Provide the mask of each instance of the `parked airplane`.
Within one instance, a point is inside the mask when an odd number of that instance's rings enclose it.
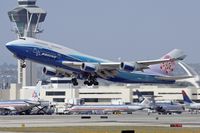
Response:
[[[44,67],[43,72],[48,75],[60,77],[68,76],[66,77],[72,77],[72,82],[74,86],[78,85],[77,79],[81,79],[85,80],[84,84],[91,86],[92,85],[99,85],[97,78],[101,78],[107,80],[115,82],[128,83],[161,83],[170,84],[174,83],[176,79],[188,78],[188,76],[173,76],[169,74],[175,69],[175,62],[179,60],[184,60],[185,56],[182,51],[175,49],[160,59],[154,60],[143,61],[129,62],[114,62],[94,57],[86,55],[71,49],[53,43],[42,41],[37,39],[29,38],[20,38],[20,39],[7,43],[6,46],[14,55],[16,57],[22,60],[23,62],[21,66],[22,68],[26,67],[25,60],[31,60],[35,62],[49,66],[50,67]]]
[[[150,108],[151,110],[155,110],[157,113],[162,114],[168,114],[177,113],[179,114],[183,112],[185,108],[184,107],[184,106],[179,103],[172,101],[155,101],[154,97],[153,95],[150,99],[151,103],[151,107]],[[141,91],[140,93],[137,89],[136,92],[138,96],[139,101],[143,99],[144,99],[144,98],[141,93]]]
[[[106,113],[110,112],[114,113],[119,112],[132,112],[145,109],[146,108],[148,108],[150,103],[149,102],[147,99],[144,99],[141,103],[126,105],[111,105],[113,104],[109,105],[78,105],[72,106],[72,107],[68,109],[68,113],[74,113],[91,112],[101,112]]]
[[[32,109],[35,107],[38,108],[41,104],[38,100],[38,98],[36,100],[36,97],[38,97],[38,91],[39,86],[40,88],[41,82],[40,80],[37,85],[36,86],[36,87],[33,92],[32,97],[30,100],[4,100],[0,101],[0,114],[30,114]]]
[[[197,103],[191,100],[188,96],[184,90],[182,90],[182,92],[184,103],[186,106],[187,107],[191,110],[193,110],[191,111],[197,110],[195,111],[200,110],[200,103]]]
[[[38,81],[38,82],[35,88],[32,93],[32,97],[31,100],[33,101],[37,101],[39,104],[40,102],[40,104],[36,106],[31,109],[31,114],[53,114],[54,112],[55,107],[56,106],[52,105],[52,103],[48,101],[44,101],[40,99],[40,90],[42,85],[42,81]]]
[[[40,105],[40,103],[36,101],[24,100],[8,100],[6,101],[0,101],[0,110],[1,114],[5,114],[3,115],[8,114],[30,114],[32,108]]]

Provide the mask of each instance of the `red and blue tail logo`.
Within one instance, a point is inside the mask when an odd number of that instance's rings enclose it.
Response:
[[[192,101],[188,96],[184,90],[182,90],[182,92],[184,103],[188,104],[192,103]]]
[[[32,96],[32,98],[37,98],[38,96],[36,92],[37,91],[33,91]]]

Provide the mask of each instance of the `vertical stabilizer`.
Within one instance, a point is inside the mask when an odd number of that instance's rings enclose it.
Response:
[[[141,103],[140,105],[146,108],[149,108],[151,106],[151,102],[148,98],[144,98],[144,99]]]
[[[40,90],[42,83],[42,81],[38,81],[37,85],[36,85],[34,90],[32,94],[32,100],[38,101],[40,98]]]
[[[188,97],[188,96],[184,90],[182,90],[183,100],[184,100],[184,104],[190,104],[194,102]]]
[[[175,49],[173,50],[162,57],[162,59],[172,59],[171,61],[162,63],[160,64],[158,64],[150,66],[150,69],[155,72],[166,75],[171,75],[172,73],[176,68],[176,61],[181,60],[182,60],[187,56],[183,53],[184,52],[178,49]]]
[[[144,98],[142,94],[142,93],[137,90],[136,89],[136,94],[138,97],[138,101],[141,102],[145,99]]]

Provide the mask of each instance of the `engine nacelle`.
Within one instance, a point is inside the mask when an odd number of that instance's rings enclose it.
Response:
[[[97,67],[96,65],[88,63],[82,63],[81,68],[82,71],[89,72],[96,72],[98,68]]]
[[[43,73],[49,76],[62,77],[69,77],[70,75],[68,73],[60,71],[54,68],[48,67],[44,67],[43,69]]]
[[[121,62],[120,67],[120,69],[128,72],[131,72],[140,70],[139,67],[140,66],[136,63],[135,63]]]

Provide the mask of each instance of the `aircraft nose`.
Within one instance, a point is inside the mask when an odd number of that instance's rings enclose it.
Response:
[[[9,42],[9,43],[6,44],[6,48],[12,52],[16,51],[15,50],[15,45],[14,44]]]
[[[20,41],[22,40],[14,40],[16,41],[9,42],[5,45],[8,50],[16,57],[20,59],[25,59],[26,57],[26,52],[27,54],[26,50],[28,50],[22,46],[23,44],[24,43]]]

